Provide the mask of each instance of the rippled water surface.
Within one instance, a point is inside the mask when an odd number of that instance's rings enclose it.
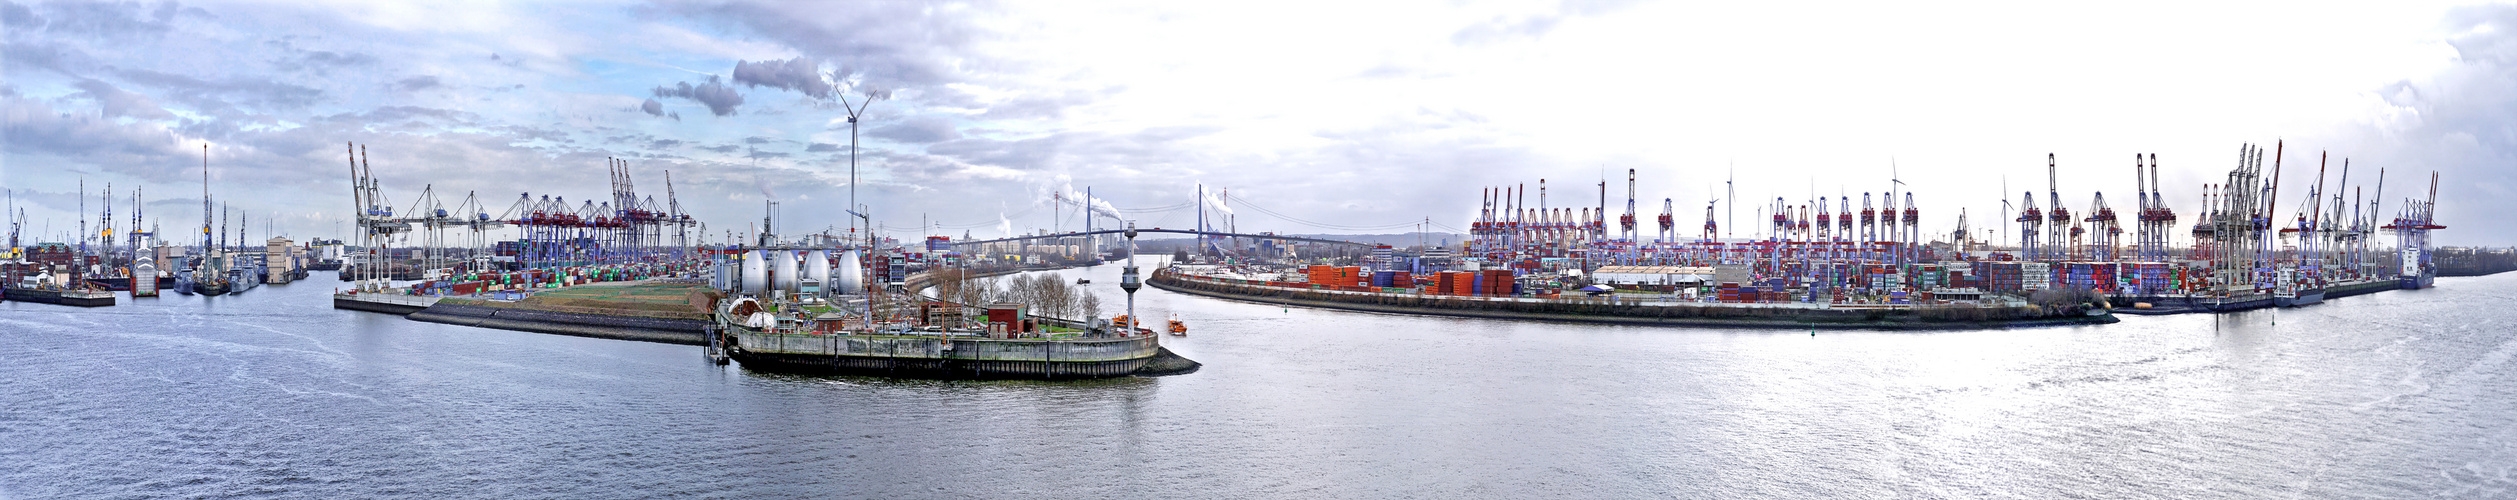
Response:
[[[762,497],[1679,497],[2378,498],[2517,496],[2517,312],[2517,275],[2441,279],[2437,289],[2338,299],[2312,308],[2213,316],[2135,317],[2107,326],[1954,332],[1833,332],[1681,329],[1436,318],[1294,309],[1144,291],[1138,308],[1150,317],[1178,313],[1194,330],[1167,345],[1207,366],[1191,376],[1070,383],[929,381],[786,376],[708,365],[697,347],[577,338],[421,323],[328,308],[329,275],[213,299],[169,295],[99,310],[0,302],[0,499],[198,496],[600,498],[671,496]],[[1116,266],[1087,272],[1115,309]]]

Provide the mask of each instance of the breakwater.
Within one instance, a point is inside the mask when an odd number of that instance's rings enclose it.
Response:
[[[1487,318],[1694,327],[1908,329],[1968,329],[2111,323],[2119,321],[2103,309],[2093,315],[2080,308],[1962,306],[1921,308],[1905,307],[1783,307],[1693,303],[1618,302],[1605,300],[1527,299],[1413,295],[1292,289],[1183,279],[1170,272],[1157,272],[1146,284],[1165,290],[1202,296],[1286,305],[1373,312]]]

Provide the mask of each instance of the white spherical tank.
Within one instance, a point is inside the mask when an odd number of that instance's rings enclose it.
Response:
[[[799,291],[799,269],[796,252],[783,250],[769,252],[775,271],[775,276],[770,279],[775,289],[785,291],[791,294]]]
[[[743,294],[758,295],[764,293],[767,282],[767,271],[765,262],[768,258],[768,252],[755,250],[744,256],[742,263],[742,278],[741,289]]]
[[[815,250],[808,253],[804,265],[804,277],[821,284],[823,290],[828,291],[833,287],[830,281],[831,265],[829,252],[825,250]]]
[[[835,284],[826,285],[837,294],[861,294],[864,290],[863,278],[864,274],[863,267],[858,252],[852,250],[843,254],[833,272],[835,276]]]

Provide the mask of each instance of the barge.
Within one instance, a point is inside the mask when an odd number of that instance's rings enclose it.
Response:
[[[953,379],[1079,379],[1135,376],[1162,353],[1155,336],[1063,339],[1000,339],[949,332],[899,332],[888,334],[832,334],[772,333],[737,326],[723,331],[718,337],[727,356],[750,369],[780,372]]]
[[[716,308],[710,341],[728,357],[749,369],[776,372],[948,379],[1082,379],[1162,374],[1156,360],[1172,356],[1162,349],[1156,336],[1145,333],[1112,334],[1113,329],[1078,328],[1073,332],[1051,334],[999,328],[984,330],[935,327],[913,327],[904,323],[854,324],[836,314],[812,317],[792,311],[764,311],[756,299],[739,298]],[[1034,317],[1028,320],[1071,328],[1082,326],[1061,320]]]
[[[60,286],[51,274],[23,277],[19,282],[8,284],[0,293],[0,298],[4,300],[55,304],[80,307],[101,307],[115,305],[116,294],[92,286],[70,287]]]

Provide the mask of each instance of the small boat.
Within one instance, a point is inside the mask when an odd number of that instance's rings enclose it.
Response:
[[[1187,328],[1184,323],[1175,316],[1168,321],[1168,333],[1174,336],[1185,336],[1187,332]]]
[[[1076,280],[1075,284],[1082,285],[1091,283],[1090,279],[1084,278],[1080,278]]]

